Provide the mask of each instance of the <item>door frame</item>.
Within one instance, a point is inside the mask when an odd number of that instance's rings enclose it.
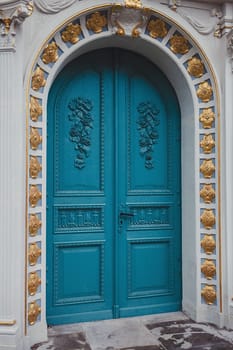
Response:
[[[28,260],[25,275],[25,326],[32,342],[39,340],[36,332],[40,329],[40,340],[47,337],[45,296],[46,266],[46,159],[46,116],[48,92],[55,78],[64,66],[75,57],[92,50],[103,47],[114,46],[128,49],[135,52],[141,53],[157,65],[166,75],[171,82],[176,92],[180,104],[181,114],[182,156],[182,244],[183,310],[191,317],[197,321],[210,322],[221,325],[222,301],[222,288],[220,204],[220,131],[219,114],[220,110],[218,85],[213,68],[204,51],[193,37],[187,31],[171,18],[156,10],[151,8],[152,16],[160,18],[169,29],[166,40],[158,40],[154,38],[146,31],[141,34],[141,38],[132,38],[131,32],[122,37],[115,34],[111,23],[98,34],[88,32],[83,28],[84,35],[77,45],[68,45],[57,38],[69,22],[77,20],[84,27],[86,21],[94,12],[99,11],[106,17],[111,16],[112,6],[111,4],[85,10],[68,18],[54,30],[38,49],[38,52],[32,60],[32,68],[28,70],[27,79],[28,83],[27,94],[27,160],[27,198],[26,205],[27,215],[26,224],[30,231],[33,219],[37,218],[37,228],[35,236],[26,230],[26,252],[35,247],[38,257],[32,266]],[[208,106],[214,110],[215,121],[210,130],[215,139],[215,150],[209,154],[205,154],[199,145],[206,131],[199,121],[201,111]],[[208,256],[204,254],[209,244],[202,241],[211,236],[213,249],[210,256],[216,268],[216,279],[209,281],[201,271],[201,267],[205,262]],[[177,33],[184,38],[192,48],[185,54],[175,53],[171,48],[171,38]],[[213,182],[215,194],[215,201],[205,205],[200,197],[200,190],[206,182]],[[47,46],[57,40],[60,46],[60,50],[55,61],[47,64],[42,61]],[[194,55],[202,60],[204,71],[200,78],[194,78],[188,67],[188,62]],[[28,282],[33,271],[37,272],[41,282],[34,296],[28,296]],[[210,88],[212,92],[211,99],[205,102],[199,98],[201,86],[205,81],[207,85],[204,93]],[[211,176],[206,181],[200,168],[207,161],[213,163]],[[39,120],[33,120],[32,97],[36,99],[38,103],[34,107]],[[30,324],[29,319],[31,308],[36,311],[35,320]],[[33,88],[38,76],[42,84],[38,90]],[[37,177],[32,179],[31,172],[33,166],[37,168]],[[37,157],[39,164],[35,165],[31,163],[33,157]],[[34,150],[33,142],[35,138],[40,141]],[[208,288],[212,295],[212,299],[208,300]],[[212,224],[208,224],[208,218],[212,218]],[[140,39],[140,49],[136,41]],[[36,204],[31,203],[36,197]]]

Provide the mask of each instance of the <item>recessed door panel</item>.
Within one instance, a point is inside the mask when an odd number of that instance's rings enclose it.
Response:
[[[47,205],[47,319],[49,324],[67,323],[99,319],[132,316],[153,313],[179,310],[181,306],[180,191],[180,120],[179,107],[174,91],[165,76],[151,63],[141,56],[119,49],[105,49],[89,53],[70,63],[57,77],[50,92],[48,108],[48,143],[47,186],[48,192]]]

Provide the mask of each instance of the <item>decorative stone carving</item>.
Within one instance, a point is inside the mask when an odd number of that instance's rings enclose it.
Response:
[[[215,198],[215,191],[213,187],[212,188],[212,184],[204,184],[204,185],[200,192],[200,195],[203,200],[206,204],[208,204],[212,203]]]
[[[41,308],[40,307],[37,303],[36,301],[29,303],[28,314],[28,321],[29,325],[34,325],[36,322],[41,312]]]
[[[32,272],[29,274],[28,283],[28,292],[30,296],[31,296],[35,295],[41,283],[41,280],[38,274],[36,273],[38,272]]]
[[[204,65],[202,61],[198,58],[196,57],[192,57],[188,62],[187,70],[190,75],[196,78],[197,78],[201,77],[204,73]]]
[[[216,219],[214,213],[212,209],[205,209],[202,214],[200,219],[201,221],[201,222],[205,228],[206,229],[212,229],[216,222]]]
[[[38,185],[31,185],[30,188],[29,196],[29,200],[30,206],[34,208],[37,204],[40,199],[41,201],[42,195],[42,194],[39,190],[37,186]]]
[[[208,305],[213,305],[216,300],[217,296],[216,291],[214,287],[215,286],[209,285],[204,285],[206,286],[202,289],[201,294],[205,301]]]
[[[151,169],[154,167],[152,159],[153,159],[154,144],[157,143],[159,136],[158,132],[157,127],[160,123],[160,121],[157,116],[160,112],[152,103],[148,102],[143,102],[138,105],[137,110],[139,113],[139,117],[137,121],[140,138],[139,139],[140,154],[145,157],[145,166],[147,169]]]
[[[147,27],[149,34],[152,38],[163,38],[167,35],[168,31],[167,27],[166,26],[165,22],[160,19],[151,19],[149,22]]]
[[[32,96],[31,95],[30,102],[30,116],[32,121],[37,122],[40,115],[41,116],[42,114],[42,107],[39,103],[38,99]]]
[[[228,36],[228,52],[231,58],[232,70],[232,74],[233,72],[233,28]]]
[[[31,266],[32,266],[36,265],[38,260],[41,255],[41,250],[37,244],[38,243],[31,243],[29,246],[28,257],[30,267]]]
[[[187,39],[180,35],[177,34],[173,35],[169,41],[170,45],[170,48],[173,53],[178,54],[182,54],[182,55],[187,53],[190,49],[189,43]]]
[[[200,167],[200,171],[203,175],[206,178],[210,179],[214,173],[215,171],[215,166],[212,159],[204,159]]]
[[[57,13],[68,7],[72,5],[76,0],[34,0],[34,3],[39,10],[44,13],[51,14]]]
[[[142,4],[140,0],[125,0],[125,7],[128,8],[136,9],[140,9],[142,8]]]
[[[38,129],[33,127],[31,128],[30,139],[30,145],[32,150],[37,150],[38,146],[42,143],[42,137],[39,133]]]
[[[214,238],[213,235],[207,234],[206,234],[201,241],[201,246],[206,254],[210,255],[213,254],[216,247],[216,243]]]
[[[200,147],[202,148],[204,153],[206,154],[210,154],[212,151],[212,150],[215,146],[215,142],[213,138],[212,134],[205,134],[202,139],[200,143]]]
[[[210,108],[206,108],[208,109],[204,109],[199,118],[200,122],[201,122],[204,129],[208,129],[213,127],[213,124],[215,120],[215,115],[212,109]]]
[[[216,274],[216,267],[214,261],[210,259],[206,259],[202,265],[201,266],[201,272],[204,274],[205,278],[211,280]]]
[[[104,27],[106,27],[107,23],[107,19],[105,15],[104,15],[99,12],[95,12],[88,18],[86,23],[87,29],[92,31],[97,34],[102,32]]]
[[[57,61],[59,57],[58,54],[58,46],[54,40],[53,42],[47,45],[44,50],[42,56],[42,61],[46,64],[53,63]]]
[[[39,67],[37,67],[33,74],[32,79],[32,89],[36,91],[37,91],[41,88],[45,86],[46,82],[46,80],[44,76],[44,71]]]
[[[78,42],[79,40],[79,36],[81,33],[81,27],[79,24],[75,24],[71,23],[69,24],[68,24],[66,28],[62,31],[61,36],[63,41],[65,42],[69,42],[72,44],[74,44]]]
[[[137,5],[135,1],[128,1],[125,5],[125,7],[120,5],[116,5],[112,7],[110,19],[113,29],[116,34],[121,36],[124,35],[130,35],[134,37],[139,37],[143,29],[146,25],[149,15],[149,11],[141,6]],[[132,4],[135,3],[135,6]]]
[[[31,156],[30,159],[30,165],[29,169],[30,177],[34,179],[38,177],[38,175],[41,171],[42,170],[42,166],[39,161],[37,157],[33,156]]]
[[[208,81],[206,81],[204,82],[199,84],[197,91],[197,95],[200,100],[205,103],[210,101],[212,97],[213,93],[213,89],[212,89],[211,85],[209,85]]]
[[[32,1],[24,0],[19,1],[15,1],[9,4],[9,3],[1,5],[0,12],[0,51],[15,51],[15,47],[16,25],[23,23],[25,19],[31,15],[33,11],[33,6]]]
[[[33,237],[37,235],[38,231],[40,228],[42,224],[42,222],[41,222],[36,214],[32,214],[30,215],[29,224],[29,232],[30,236],[34,236]]]

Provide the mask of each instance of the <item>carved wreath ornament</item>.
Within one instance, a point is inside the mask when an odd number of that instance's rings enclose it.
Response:
[[[138,105],[137,110],[139,113],[139,117],[137,123],[140,137],[139,140],[140,154],[145,157],[145,166],[147,169],[151,169],[154,167],[153,162],[153,157],[154,145],[157,141],[159,137],[157,127],[160,123],[160,121],[157,117],[160,111],[150,102],[143,102]]]
[[[69,132],[69,139],[75,143],[75,148],[77,151],[77,155],[74,164],[79,170],[85,167],[85,161],[89,154],[91,144],[91,140],[90,136],[91,130],[93,127],[93,118],[91,114],[91,110],[93,109],[93,103],[88,99],[86,99],[79,97],[71,100],[69,104],[68,103],[68,107],[71,111],[71,114],[67,115],[70,121],[74,122]]]

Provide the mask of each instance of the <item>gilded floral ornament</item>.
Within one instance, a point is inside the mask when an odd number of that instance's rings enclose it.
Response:
[[[29,274],[28,283],[28,292],[30,296],[31,296],[35,295],[37,291],[39,286],[40,286],[41,282],[40,276],[36,273],[38,272],[32,272]]]
[[[107,19],[105,15],[101,15],[101,13],[99,12],[95,12],[88,18],[86,23],[87,29],[91,30],[92,31],[97,34],[102,32],[104,27],[107,25]]]
[[[140,9],[142,8],[142,4],[140,0],[125,0],[125,7],[127,8],[136,9]]]
[[[213,235],[206,234],[201,241],[201,246],[206,254],[210,255],[213,254],[216,247],[216,242],[213,236]]]
[[[36,265],[38,260],[41,255],[41,250],[37,244],[38,243],[31,243],[29,246],[28,257],[30,266],[32,266]]]
[[[212,109],[210,108],[206,108],[208,109],[204,109],[199,118],[199,119],[202,124],[204,129],[209,129],[213,127],[213,123],[215,120],[215,115]]]
[[[200,171],[203,175],[204,177],[209,179],[209,177],[210,179],[215,171],[215,166],[212,159],[204,159],[200,167]]]
[[[33,150],[37,150],[38,146],[42,143],[42,137],[39,133],[38,129],[33,127],[31,129],[30,137],[30,141],[31,149]]]
[[[29,325],[34,325],[36,322],[41,312],[41,308],[40,307],[37,303],[36,301],[29,303],[28,314],[28,319]]]
[[[39,102],[38,99],[32,96],[31,95],[30,102],[30,116],[32,121],[37,122],[40,115],[41,116],[42,114],[42,107]]]
[[[212,209],[205,209],[202,214],[200,219],[202,224],[203,224],[204,228],[210,230],[208,229],[212,229],[216,222],[216,219],[214,213]]]
[[[53,40],[53,42],[47,45],[44,50],[42,56],[42,61],[46,64],[53,63],[57,61],[59,57],[58,54],[58,46]]]
[[[206,259],[202,265],[201,266],[201,272],[204,274],[205,278],[211,280],[216,274],[216,267],[214,261],[210,259]]]
[[[204,73],[205,72],[204,68],[204,64],[203,63],[200,59],[196,57],[192,57],[188,62],[187,70],[190,75],[196,78],[200,78]]]
[[[200,195],[203,200],[206,204],[208,204],[212,203],[215,198],[215,191],[213,187],[212,188],[212,184],[204,184],[204,185],[200,192]]]
[[[216,291],[214,287],[215,286],[209,285],[207,285],[202,289],[201,294],[205,301],[208,305],[213,305],[216,300],[217,296]]]
[[[160,19],[155,19],[157,20],[151,19],[153,20],[150,20],[147,27],[149,34],[152,38],[163,38],[167,35],[168,31],[165,22]]]
[[[79,36],[81,33],[81,27],[79,24],[75,24],[72,23],[68,24],[64,31],[62,31],[61,36],[63,41],[65,42],[69,42],[72,44],[76,44],[79,40]]]
[[[29,198],[30,206],[34,208],[37,204],[40,199],[41,201],[42,195],[42,194],[39,190],[37,186],[38,185],[31,185],[30,188],[29,194]]]
[[[205,81],[205,82],[199,84],[197,91],[197,95],[200,100],[205,103],[210,101],[212,97],[213,93],[213,90],[211,86],[208,82],[209,81]]]
[[[39,161],[37,157],[33,156],[30,157],[30,162],[29,173],[31,178],[35,179],[37,178],[39,173],[41,172],[42,168],[42,166]]]
[[[41,222],[36,214],[32,214],[30,215],[29,224],[29,230],[30,236],[36,236],[38,232],[39,229],[41,228],[42,222]]]
[[[205,134],[202,139],[200,143],[200,147],[202,148],[204,153],[206,154],[210,154],[212,151],[212,150],[215,146],[215,142],[213,138],[212,134]]]
[[[173,35],[169,41],[170,43],[170,48],[173,53],[178,54],[182,54],[182,55],[187,53],[190,49],[188,41],[186,38],[180,35],[175,34],[174,37]]]
[[[39,67],[37,67],[33,74],[32,79],[32,89],[36,91],[37,91],[41,88],[45,86],[46,82],[44,74],[44,71]]]

